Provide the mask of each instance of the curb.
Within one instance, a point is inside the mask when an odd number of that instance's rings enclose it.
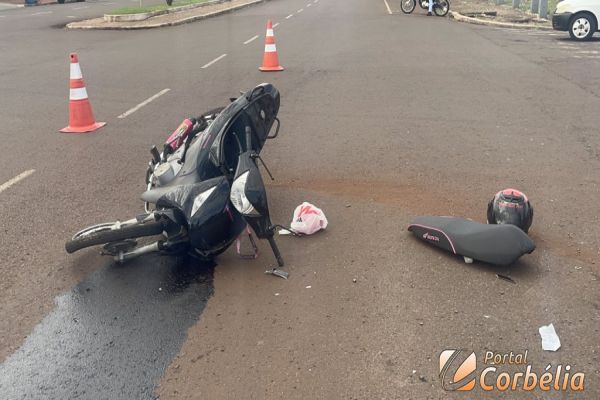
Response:
[[[459,22],[461,22],[479,25],[494,26],[498,27],[519,29],[540,30],[553,30],[552,27],[536,25],[528,24],[523,24],[493,21],[484,20],[479,18],[469,17],[463,15],[459,13],[454,11],[450,11],[450,14],[453,19]]]
[[[268,0],[254,0],[247,3],[241,4],[225,9],[206,14],[189,17],[174,21],[168,22],[144,25],[130,25],[105,27],[88,25],[74,25],[79,23],[77,22],[70,23],[65,26],[66,29],[101,30],[131,30],[148,29],[179,25],[195,21],[220,15],[246,7],[267,1]]]
[[[224,3],[229,0],[213,0],[202,3],[196,4],[190,4],[182,6],[174,7],[165,10],[148,12],[144,13],[126,14],[104,14],[104,20],[107,22],[127,22],[140,21],[145,20],[151,17],[185,11],[192,9],[205,7],[207,6]]]

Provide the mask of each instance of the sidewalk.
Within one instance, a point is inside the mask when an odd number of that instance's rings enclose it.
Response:
[[[9,0],[5,0],[2,2],[0,2],[0,11],[23,7],[25,2],[21,1],[18,3],[13,2],[9,2]]]
[[[550,19],[541,19],[525,10],[524,6],[515,10],[512,6],[512,0],[507,0],[507,3],[498,5],[493,1],[483,0],[451,0],[451,12],[453,17],[457,20],[463,22],[486,25],[491,25],[516,28],[535,29],[552,29],[552,25]],[[547,10],[551,12],[554,10]]]
[[[245,7],[264,2],[270,0],[227,0],[226,2],[207,5],[203,7],[195,8],[151,17],[141,21],[111,22],[106,21],[104,17],[75,22],[67,24],[66,28],[71,29],[103,29],[122,30],[145,29],[177,25],[194,21],[218,15]]]
[[[2,0],[0,3],[0,10],[9,9],[26,6],[25,1],[26,0]],[[36,5],[40,5],[55,4],[57,3],[57,0],[38,0]]]

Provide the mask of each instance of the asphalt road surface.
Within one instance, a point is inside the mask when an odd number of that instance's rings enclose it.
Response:
[[[420,9],[407,16],[396,13],[399,5],[375,0],[273,0],[241,11],[182,26],[146,31],[67,31],[59,27],[73,20],[102,14],[100,2],[0,11],[0,111],[1,131],[0,206],[2,254],[0,260],[0,393],[11,399],[80,398],[84,399],[179,398],[397,399],[546,398],[542,391],[444,392],[439,381],[439,354],[447,348],[475,351],[480,372],[486,352],[528,352],[528,363],[541,375],[549,364],[554,372],[558,364],[585,373],[585,392],[550,392],[548,398],[600,398],[600,298],[598,294],[600,166],[600,41],[571,43],[563,33],[501,30],[426,17]],[[277,180],[267,185],[273,220],[288,225],[294,206],[308,200],[324,210],[331,224],[326,231],[306,238],[278,237],[291,279],[285,281],[262,273],[274,261],[266,244],[258,260],[240,260],[232,249],[218,258],[215,269],[184,260],[149,255],[123,267],[114,264],[91,249],[67,256],[63,242],[86,224],[131,217],[142,211],[141,194],[150,144],[160,144],[184,118],[227,103],[228,98],[267,80],[282,92],[280,136],[266,145],[262,155]],[[531,235],[537,245],[536,251],[507,268],[462,261],[414,239],[405,228],[418,215],[457,215],[484,222],[487,200],[505,186],[525,190],[536,209]],[[108,124],[94,134],[70,135],[57,133],[67,124],[69,53],[77,51],[96,118]],[[265,20],[272,18],[283,72],[268,74],[257,71],[262,59]],[[542,351],[538,327],[553,323],[563,345],[557,353]],[[117,118],[160,92],[165,93],[123,118]],[[515,283],[497,278],[496,273],[512,277]],[[90,4],[90,9],[67,9]]]

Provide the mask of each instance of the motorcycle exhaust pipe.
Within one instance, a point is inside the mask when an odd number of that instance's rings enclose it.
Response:
[[[150,253],[160,251],[161,247],[161,242],[157,240],[157,242],[137,248],[129,252],[121,252],[113,258],[117,263],[123,263],[128,260],[139,257],[139,256]]]

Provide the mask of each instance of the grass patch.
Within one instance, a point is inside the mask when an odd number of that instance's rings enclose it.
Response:
[[[114,15],[123,15],[140,13],[144,13],[167,10],[171,8],[176,7],[187,5],[204,3],[210,0],[175,0],[170,7],[166,3],[157,5],[138,7],[140,6],[131,6],[121,7],[111,11],[107,14]]]
[[[548,0],[548,16],[552,15],[555,9],[557,4],[560,0]],[[529,11],[531,6],[531,0],[524,0],[526,1],[522,1],[519,8],[523,11]]]

